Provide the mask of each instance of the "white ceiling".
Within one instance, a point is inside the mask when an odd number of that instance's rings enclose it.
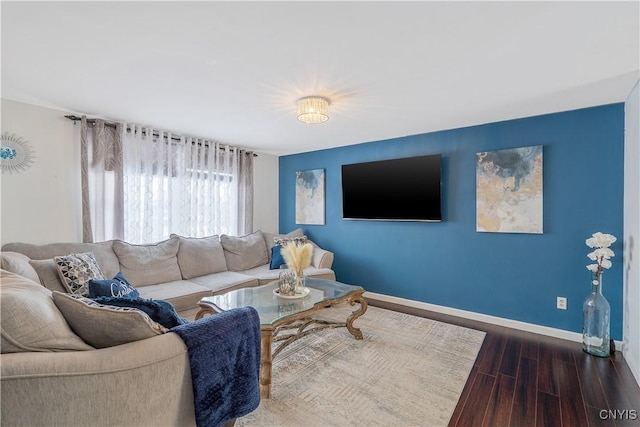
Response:
[[[216,2],[15,2],[1,1],[2,98],[70,112],[146,125],[183,134],[215,139],[222,142],[277,155],[288,154],[624,101],[640,77],[639,2],[438,2],[424,1],[402,2]],[[329,122],[306,126],[295,118],[295,100],[313,93],[331,98]]]

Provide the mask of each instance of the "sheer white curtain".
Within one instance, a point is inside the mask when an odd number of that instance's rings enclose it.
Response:
[[[217,234],[242,235],[253,231],[253,153],[207,140],[174,135],[170,133],[121,123],[107,123],[101,120],[88,120],[84,116],[81,121],[81,149],[83,241],[88,242],[120,239],[133,243],[148,243],[166,239],[173,233],[186,236],[199,237]]]
[[[242,234],[252,231],[252,216],[247,220],[247,211],[253,212],[252,153],[222,145],[216,142],[189,137],[175,136],[171,134],[130,124],[123,137],[124,179],[124,240],[133,243],[152,242],[168,238],[171,233],[197,237],[219,234]]]

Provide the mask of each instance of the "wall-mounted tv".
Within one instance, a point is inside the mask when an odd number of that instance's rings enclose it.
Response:
[[[441,209],[441,154],[419,156],[376,161],[361,163],[342,165],[342,197],[343,219],[379,220],[394,221],[427,221],[436,222],[442,220]]]

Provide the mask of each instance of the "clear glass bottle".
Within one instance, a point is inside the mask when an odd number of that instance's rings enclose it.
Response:
[[[598,276],[595,276],[592,282],[592,293],[588,296],[583,305],[584,326],[583,329],[583,350],[589,354],[600,357],[608,357],[610,354],[610,305],[602,293],[602,273]]]
[[[302,272],[300,275],[296,274],[295,285],[295,293],[298,294],[303,294],[305,293],[306,283],[306,278]]]

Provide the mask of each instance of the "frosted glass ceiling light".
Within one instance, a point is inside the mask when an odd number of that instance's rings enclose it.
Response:
[[[327,121],[329,117],[328,112],[329,100],[325,98],[317,96],[311,96],[302,98],[297,101],[297,117],[299,121],[310,124],[321,123]]]

